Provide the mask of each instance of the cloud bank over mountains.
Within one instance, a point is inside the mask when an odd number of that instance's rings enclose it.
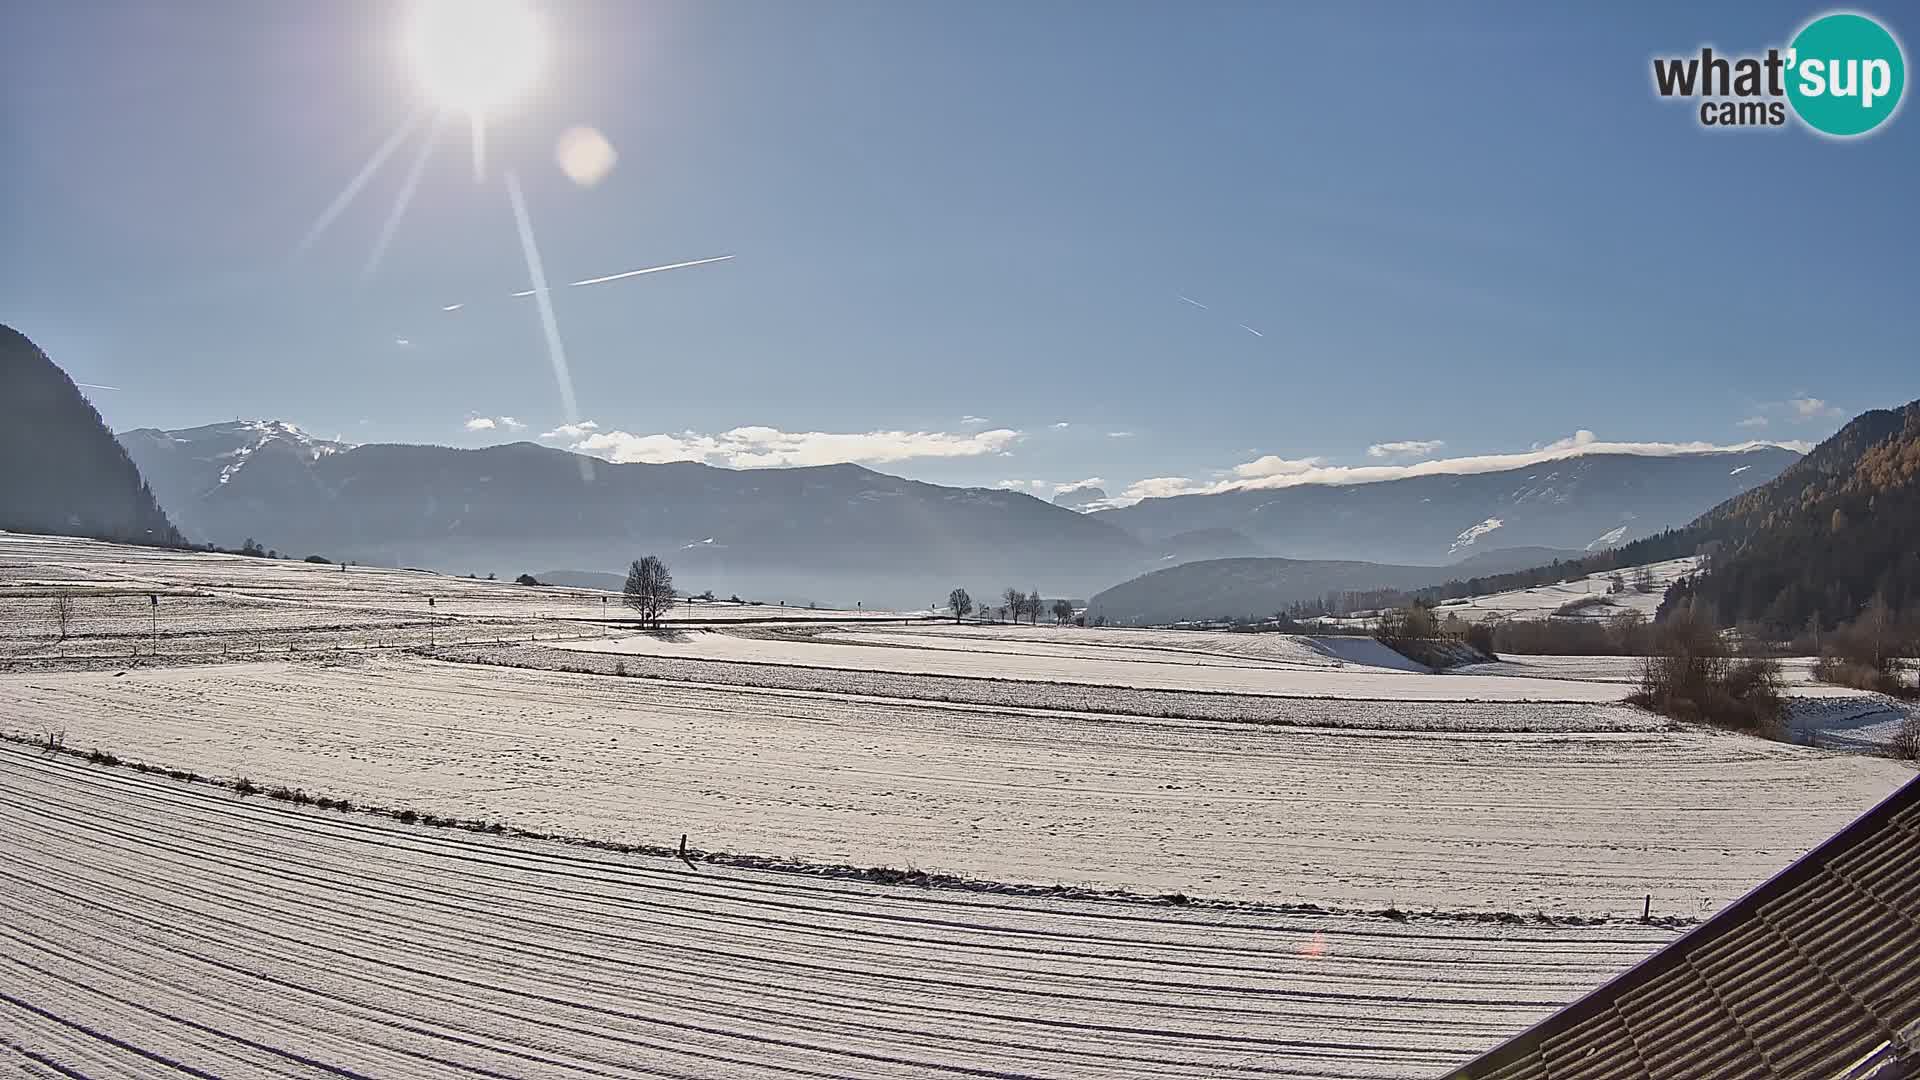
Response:
[[[744,426],[717,433],[682,432],[639,435],[621,430],[603,430],[591,420],[562,425],[539,435],[540,440],[618,463],[693,461],[734,467],[805,466],[843,463],[882,464],[918,459],[978,457],[1002,453],[1022,438],[1022,433],[1005,427],[968,433],[891,430],[843,433],[823,432],[790,432],[767,426]]]
[[[1154,477],[1135,482],[1110,501],[1114,505],[1126,505],[1142,499],[1243,489],[1265,489],[1307,484],[1356,484],[1432,475],[1463,475],[1521,468],[1587,454],[1621,454],[1655,456],[1744,451],[1766,446],[1779,446],[1805,454],[1812,446],[1804,441],[1752,441],[1730,444],[1702,442],[1621,442],[1601,440],[1591,430],[1581,429],[1568,437],[1521,452],[1430,459],[1406,464],[1349,466],[1328,464],[1323,457],[1290,459],[1268,454],[1235,466],[1208,482],[1183,476]],[[1369,448],[1369,456],[1378,458],[1405,452],[1423,442],[1381,443]]]

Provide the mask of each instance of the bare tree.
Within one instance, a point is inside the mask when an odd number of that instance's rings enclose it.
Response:
[[[60,641],[66,640],[69,635],[69,629],[74,610],[74,604],[71,594],[60,592],[53,597],[51,608],[51,615]]]
[[[1065,599],[1057,599],[1052,606],[1052,611],[1057,623],[1063,625],[1072,619],[1074,610],[1072,603]]]
[[[1003,620],[1009,617],[1016,623],[1025,614],[1026,596],[1022,591],[1016,588],[1009,587],[1004,590],[1001,611]]]
[[[638,614],[643,625],[658,629],[663,615],[671,608],[675,599],[671,574],[665,563],[656,556],[650,555],[632,563],[623,590],[623,602]]]
[[[1037,626],[1038,617],[1043,613],[1044,602],[1036,588],[1027,595],[1025,602],[1026,610],[1032,624]]]
[[[1653,592],[1655,588],[1655,582],[1650,567],[1642,566],[1636,570],[1632,580],[1633,587],[1636,592],[1642,594],[1648,594]]]
[[[964,588],[956,588],[949,593],[948,604],[957,624],[972,612],[974,606],[970,596]]]

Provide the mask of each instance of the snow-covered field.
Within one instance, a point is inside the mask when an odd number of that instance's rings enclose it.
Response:
[[[1537,620],[1554,616],[1557,610],[1569,602],[1590,600],[1605,601],[1582,609],[1574,618],[1609,619],[1632,611],[1651,618],[1663,598],[1666,588],[1674,581],[1697,570],[1699,560],[1691,557],[1646,564],[1654,589],[1644,594],[1632,588],[1637,568],[1588,575],[1575,581],[1445,601],[1436,608],[1441,615],[1454,614],[1469,622],[1496,621],[1518,619]],[[1611,574],[1618,573],[1629,585],[1625,592],[1609,593]]]
[[[1367,639],[924,623],[877,614],[698,605],[669,634],[636,636],[601,624],[600,593],[0,534],[0,732],[216,776],[556,836],[767,857],[788,872],[666,862],[554,842],[412,827],[367,813],[313,810],[0,744],[0,1068],[41,1076],[521,1076],[1405,1076],[1441,1072],[1599,983],[1675,933],[1631,922],[1650,893],[1656,916],[1706,916],[1823,839],[1912,775],[1911,766],[1850,751],[1898,718],[1892,702],[1806,685],[1795,722],[1820,729],[1824,750],[1683,728],[1621,704],[1633,660],[1524,657],[1464,674],[1430,675]],[[822,874],[830,866],[919,868],[972,880],[1226,901],[1192,906],[879,885]],[[66,640],[47,631],[53,595],[76,596]]]
[[[1912,770],[1883,759],[1827,754],[1735,736],[1670,732],[1582,732],[1546,719],[1572,706],[1499,705],[1539,713],[1549,733],[1370,732],[1163,720],[774,691],[374,657],[343,665],[282,662],[0,678],[0,710],[13,734],[40,734],[14,717],[64,727],[69,745],[106,747],[118,755],[441,815],[497,819],[531,830],[664,845],[686,832],[701,848],[861,865],[911,866],[972,877],[1368,908],[1636,914],[1647,891],[1668,914],[1700,915],[1736,896],[1883,796]],[[1421,710],[1422,704],[1330,702],[1328,710]]]
[[[1039,1077],[1401,1077],[1439,1074],[1670,941],[1675,931],[1626,924],[1576,927],[1265,914],[934,892],[739,870],[416,827],[360,815],[311,810],[0,747],[0,1072],[20,1076],[417,1077]]]
[[[1519,677],[1622,683],[1638,682],[1641,659],[1633,656],[1572,656],[1507,654],[1497,662],[1469,665],[1454,669],[1456,673],[1505,675]],[[1794,694],[1812,696],[1833,693],[1849,695],[1857,692],[1813,682],[1812,671],[1815,661],[1814,657],[1790,657],[1780,660],[1782,680]]]
[[[1600,683],[1501,676],[1433,675],[1406,671],[1406,661],[1368,640],[1349,644],[1394,657],[1380,665],[1351,663],[1301,644],[1304,639],[1275,638],[1273,645],[1299,654],[1296,658],[1261,662],[1132,646],[1131,630],[1077,630],[1081,644],[1067,647],[1048,641],[1028,642],[1029,630],[1000,626],[984,632],[942,633],[930,626],[909,635],[869,630],[814,634],[774,631],[749,635],[714,632],[584,639],[556,643],[558,648],[596,653],[784,665],[873,672],[1295,697],[1327,697],[1404,701],[1544,701],[1613,702],[1625,697],[1623,687]],[[1194,633],[1195,639],[1227,636]]]
[[[591,589],[550,586],[535,587],[407,569],[306,563],[301,561],[130,547],[83,539],[0,533],[0,596],[43,601],[53,592],[78,589],[82,608],[91,602],[87,594],[134,596],[143,605],[148,591],[161,591],[163,607],[174,593],[220,598],[257,605],[294,605],[343,613],[514,621],[627,619],[618,595]],[[690,601],[675,606],[668,615],[669,622],[902,619],[901,613],[817,610],[768,604]]]

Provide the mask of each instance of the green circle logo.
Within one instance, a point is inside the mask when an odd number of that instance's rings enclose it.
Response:
[[[1802,29],[1792,42],[1788,56],[1789,72],[1787,94],[1795,113],[1810,127],[1829,136],[1848,137],[1869,133],[1893,115],[1904,89],[1904,56],[1897,40],[1875,20],[1855,13],[1834,13],[1817,18]]]

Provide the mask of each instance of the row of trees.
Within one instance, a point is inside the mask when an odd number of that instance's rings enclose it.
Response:
[[[1050,610],[1057,624],[1065,624],[1074,618],[1074,608],[1070,601],[1059,599],[1052,602],[1050,609],[1036,589],[1024,593],[1017,588],[1009,587],[1003,592],[1002,601],[997,610],[1000,619],[1017,621],[1024,616],[1036,625],[1040,615]],[[948,606],[957,624],[976,610],[974,601],[965,588],[955,588],[949,595]],[[993,609],[981,608],[983,616]]]

